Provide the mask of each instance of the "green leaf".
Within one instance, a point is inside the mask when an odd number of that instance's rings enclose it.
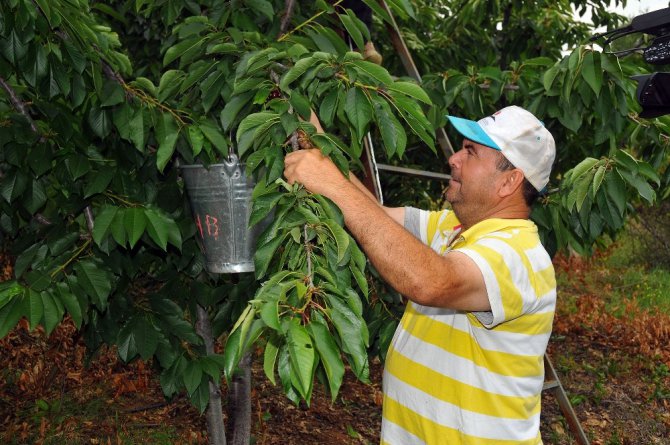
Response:
[[[548,69],[545,73],[543,77],[543,85],[546,91],[550,90],[552,86],[554,81],[560,70],[560,66],[557,62],[555,65]]]
[[[28,45],[23,43],[22,40],[17,33],[15,29],[13,29],[7,38],[0,40],[0,51],[12,65],[16,66],[19,62],[26,54],[28,50]]]
[[[157,92],[157,88],[156,87],[151,80],[145,77],[140,76],[135,79],[131,84],[132,86],[137,87],[150,94],[150,95],[155,97]]]
[[[415,13],[412,5],[410,0],[388,0],[388,6],[400,16],[402,17],[406,17],[408,16],[414,19],[416,19]]]
[[[308,326],[309,331],[313,339],[328,379],[328,383],[331,395],[331,400],[335,401],[343,380],[344,372],[344,365],[341,358],[339,349],[327,326],[313,320]]]
[[[618,150],[615,154],[615,158],[619,165],[624,166],[628,170],[632,172],[637,172],[639,167],[638,162],[631,154],[624,150]]]
[[[285,236],[278,236],[271,240],[264,245],[258,247],[254,256],[255,272],[257,280],[261,278],[266,274],[269,265],[273,257],[275,252],[284,240]]]
[[[312,196],[321,206],[327,217],[333,221],[340,226],[344,226],[344,218],[341,211],[337,205],[332,201],[328,198],[322,195],[316,194]]]
[[[308,120],[311,114],[311,110],[310,103],[306,97],[300,94],[295,90],[290,93],[289,101],[297,113],[304,119]]]
[[[341,302],[337,296],[329,295],[328,302],[331,307],[330,313],[332,321],[338,332],[343,350],[350,355],[352,368],[357,377],[363,381],[367,381],[369,369],[367,359],[368,333],[363,320],[355,315],[355,314],[345,303]]]
[[[101,107],[107,107],[117,105],[123,103],[125,100],[125,93],[122,87],[117,81],[113,80],[109,80],[105,82],[103,92],[101,99]]]
[[[153,209],[145,209],[144,214],[146,218],[146,228],[147,232],[151,238],[162,250],[167,250],[168,236],[170,229],[170,225],[176,224],[175,223],[159,212]]]
[[[293,380],[299,383],[296,388],[302,397],[307,399],[313,383],[312,378],[315,362],[315,351],[310,337],[306,329],[301,325],[297,319],[292,319],[289,325],[287,340],[292,375],[297,378]]]
[[[274,370],[279,350],[279,347],[275,343],[276,337],[272,337],[266,344],[264,352],[264,356],[263,367],[265,374],[272,384],[276,386],[275,374]]]
[[[66,283],[61,282],[56,284],[56,295],[71,317],[77,328],[80,328],[83,320],[82,315],[82,309],[78,300],[75,295],[71,292]]]
[[[336,88],[333,88],[325,97],[321,102],[319,109],[319,117],[326,128],[332,125],[334,116],[338,106],[339,100],[338,100],[340,91]]]
[[[89,112],[88,117],[88,123],[95,135],[101,138],[105,138],[111,132],[112,124],[112,119],[110,118],[109,111],[101,108],[96,107],[92,107]]]
[[[240,111],[254,96],[254,92],[246,92],[231,98],[226,104],[220,114],[220,120],[224,131],[228,131],[238,115]]]
[[[224,358],[224,375],[229,382],[232,381],[232,377],[240,359],[241,341],[241,331],[238,329],[232,331],[228,337],[226,342],[223,356]]]
[[[189,395],[193,394],[198,387],[201,383],[203,379],[203,372],[201,367],[198,361],[189,361],[184,371],[182,376],[185,387]]]
[[[172,114],[168,113],[161,113],[159,121],[156,127],[156,137],[159,146],[157,152],[156,164],[159,171],[162,172],[171,158],[173,154],[180,130]]]
[[[218,152],[224,156],[228,156],[228,142],[225,136],[221,132],[217,125],[213,122],[207,121],[203,121],[200,125],[200,129],[208,140],[217,148]]]
[[[623,215],[626,207],[627,199],[625,185],[619,173],[608,175],[605,184],[608,197],[609,197],[608,202],[610,201],[615,204],[618,211],[618,214]]]
[[[133,327],[136,322],[135,318],[131,318],[119,331],[117,337],[117,344],[119,357],[124,361],[127,362],[138,354],[135,343],[135,339],[133,331]]]
[[[195,125],[188,125],[188,140],[192,148],[192,152],[194,156],[198,156],[201,152],[204,144],[204,135],[199,126]]]
[[[432,101],[421,87],[411,82],[398,81],[391,84],[386,88],[392,91],[396,91],[421,101],[428,105],[432,105]]]
[[[169,48],[166,50],[163,60],[163,66],[165,67],[175,60],[184,56],[188,53],[196,51],[202,46],[204,42],[204,38],[194,37],[187,40],[184,40]]]
[[[362,139],[365,134],[367,126],[372,119],[372,108],[369,100],[363,91],[355,87],[349,89],[346,94],[344,108],[347,117],[356,130],[358,140]]]
[[[132,249],[139,240],[144,232],[147,222],[144,209],[139,207],[134,208],[127,208],[124,214],[124,225],[129,243]]]
[[[21,171],[13,171],[7,174],[0,185],[0,193],[7,202],[11,204],[16,199],[25,191],[28,183],[28,177]]]
[[[602,72],[599,65],[596,60],[592,51],[588,51],[585,55],[583,60],[583,64],[581,74],[586,81],[597,96],[599,95],[602,85]]]
[[[29,322],[29,326],[32,331],[42,320],[44,313],[44,304],[42,300],[40,293],[32,289],[27,289],[28,306],[29,308],[27,316]]]
[[[252,227],[265,218],[275,207],[278,202],[285,194],[281,192],[271,192],[266,194],[265,194],[258,197],[253,200],[252,209],[249,222],[249,227]]]
[[[20,278],[33,263],[34,260],[42,246],[42,243],[37,243],[21,252],[17,258],[14,265],[14,273],[15,277]]]
[[[337,258],[339,264],[342,261],[349,247],[350,237],[346,231],[339,225],[335,221],[331,220],[325,220],[324,225],[329,229],[333,236],[336,242],[337,246]]]
[[[387,87],[394,83],[392,78],[388,71],[381,66],[374,63],[363,60],[355,60],[350,62],[359,70],[365,73],[372,78],[376,80]]]
[[[347,32],[354,42],[360,51],[364,51],[365,43],[361,32],[351,17],[347,14],[337,14],[340,20],[344,26]]]
[[[649,202],[649,204],[653,204],[656,198],[656,194],[652,187],[648,183],[648,182],[641,177],[631,173],[629,171],[617,168],[617,172],[623,177],[623,179],[636,189],[640,196]]]
[[[93,240],[99,247],[101,244],[109,232],[110,227],[119,209],[118,207],[112,206],[106,206],[95,216],[95,222],[92,233]]]
[[[144,112],[140,109],[135,111],[129,123],[130,139],[133,143],[136,149],[141,152],[144,152],[145,141],[144,120]]]
[[[405,148],[406,144],[406,135],[400,124],[390,110],[389,104],[382,100],[374,102],[375,120],[379,128],[385,148],[386,153],[390,157],[396,154],[401,155]]]
[[[90,178],[90,179],[85,186],[85,192],[84,197],[87,198],[91,196],[96,195],[105,191],[116,174],[117,172],[116,168],[109,167],[104,169],[89,172],[87,179]]]
[[[569,196],[569,201],[574,198],[574,204],[577,211],[581,210],[583,204],[589,192],[592,188],[592,181],[594,177],[596,170],[590,169],[584,174],[579,177],[573,184],[573,188]]]
[[[275,12],[273,7],[271,3],[265,0],[245,0],[245,4],[264,15],[271,21],[274,19]]]
[[[310,68],[318,61],[312,57],[307,57],[297,61],[294,66],[289,69],[282,77],[279,84],[280,88],[284,91],[289,92],[289,85],[303,75]]]
[[[209,387],[209,383],[207,379],[203,379],[201,383],[193,393],[189,394],[189,398],[192,404],[199,410],[200,414],[204,413],[205,409],[207,408],[210,397]]]
[[[26,275],[26,281],[32,290],[39,291],[45,290],[51,286],[52,280],[50,275],[39,270],[30,270]]]
[[[91,298],[94,303],[100,310],[104,310],[107,305],[107,300],[112,288],[112,280],[108,273],[93,262],[88,260],[78,262],[74,266],[74,270],[76,274],[78,283]]]
[[[153,323],[149,317],[145,317],[133,325],[133,334],[137,350],[143,360],[147,360],[153,356],[157,348],[158,342],[158,334],[153,325]]]
[[[62,319],[64,313],[63,309],[56,301],[49,291],[45,291],[40,293],[41,298],[44,306],[44,325],[47,335],[49,335]]]
[[[570,176],[570,182],[574,183],[583,175],[593,168],[598,161],[596,158],[587,157],[576,166],[568,173]]]
[[[47,200],[47,196],[41,181],[39,179],[35,179],[30,183],[23,197],[23,204],[25,208],[30,214],[34,214],[43,207]]]
[[[242,134],[247,132],[269,122],[269,121],[274,120],[279,121],[279,116],[277,113],[265,112],[258,113],[254,113],[249,115],[241,121],[238,127],[237,132],[237,137],[238,143],[240,139]]]
[[[6,336],[8,332],[12,330],[23,316],[26,316],[29,310],[28,305],[28,297],[24,294],[29,291],[26,288],[25,292],[14,295],[14,297],[0,309],[0,339]]]
[[[70,157],[65,160],[65,164],[73,180],[76,180],[88,173],[91,169],[91,164],[87,157],[80,155],[75,155]]]
[[[23,295],[24,289],[22,285],[13,280],[11,281],[0,282],[0,309],[1,309],[12,301],[17,296]]]
[[[278,300],[272,300],[264,303],[260,310],[260,316],[267,326],[273,329],[278,331],[280,330],[280,326],[278,308]]]
[[[160,79],[157,93],[158,97],[157,97],[160,102],[165,102],[169,98],[173,96],[179,89],[181,84],[181,80],[185,77],[185,73],[180,70],[168,70],[162,74]]]
[[[598,168],[594,176],[594,179],[592,185],[592,195],[595,197],[603,181],[607,168],[605,164],[601,164]]]

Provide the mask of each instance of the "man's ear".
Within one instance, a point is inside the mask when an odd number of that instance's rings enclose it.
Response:
[[[502,172],[502,176],[501,181],[498,192],[500,197],[506,197],[515,193],[522,185],[524,180],[524,176],[521,170],[514,168],[516,169],[509,170]]]

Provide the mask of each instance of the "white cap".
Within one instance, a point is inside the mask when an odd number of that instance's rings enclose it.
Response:
[[[548,183],[551,170],[555,157],[555,143],[551,134],[545,127],[533,114],[518,106],[508,106],[487,117],[481,119],[477,122],[452,116],[447,116],[452,125],[466,138],[480,144],[499,150],[514,166],[522,171],[525,177],[538,191],[542,191]]]

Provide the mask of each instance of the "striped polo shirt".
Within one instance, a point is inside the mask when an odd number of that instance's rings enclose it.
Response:
[[[475,262],[483,275],[491,307],[491,312],[466,312],[423,306],[409,301],[388,351],[383,380],[384,395],[381,443],[391,445],[440,444],[530,444],[542,444],[539,431],[541,394],[544,378],[543,358],[551,332],[556,298],[556,281],[551,259],[540,242],[535,224],[528,219],[491,219],[483,221],[463,232],[453,211],[428,212],[406,207],[405,227],[438,253],[444,255],[452,250],[464,253]]]

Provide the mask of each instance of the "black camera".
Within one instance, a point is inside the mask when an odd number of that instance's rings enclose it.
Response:
[[[606,37],[603,46],[606,51],[617,56],[624,56],[641,51],[644,62],[654,65],[661,65],[670,63],[670,7],[635,16],[629,25],[624,27],[593,36],[591,41]],[[664,72],[657,72],[652,74],[638,75],[631,77],[638,82],[637,99],[642,108],[640,117],[649,118],[670,114],[670,73]],[[641,46],[638,41],[626,41],[630,47],[622,49],[613,49],[615,42],[634,34],[647,34],[654,36],[650,43],[645,46]]]

